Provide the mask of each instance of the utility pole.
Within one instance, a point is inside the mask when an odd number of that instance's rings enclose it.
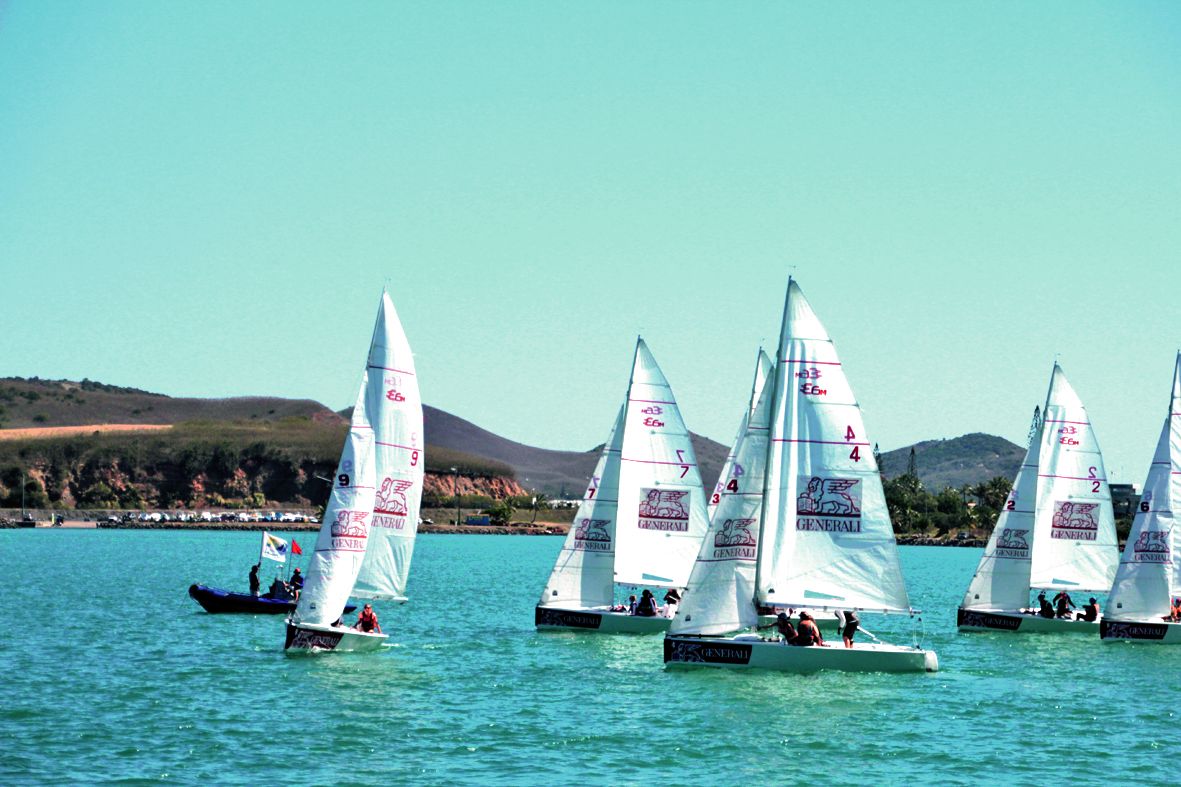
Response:
[[[455,523],[457,527],[461,524],[460,519],[461,515],[460,510],[460,501],[458,479],[458,468],[453,466],[450,469],[454,475],[453,488],[455,496],[456,512],[456,516]]]
[[[26,476],[22,468],[21,479],[21,504],[22,522],[26,515],[25,499],[26,487]]]

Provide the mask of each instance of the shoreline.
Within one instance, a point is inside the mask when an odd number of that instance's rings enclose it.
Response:
[[[317,532],[321,525],[317,522],[297,522],[293,523],[263,522],[125,522],[117,523],[81,520],[68,520],[54,527],[48,520],[31,523],[11,522],[0,523],[0,529],[51,529],[74,530],[80,529],[125,530],[241,531],[252,532]],[[506,526],[484,525],[421,524],[417,531],[422,534],[474,535],[566,536],[571,523],[553,522],[514,522]],[[896,536],[898,546],[926,546],[984,548],[987,540],[982,538],[954,539],[905,534]]]

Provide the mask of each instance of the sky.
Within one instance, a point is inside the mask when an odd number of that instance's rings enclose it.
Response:
[[[836,343],[873,440],[885,451],[917,441],[985,431],[1024,444],[1033,407],[1042,401],[1055,357],[1088,407],[1113,481],[1142,483],[1164,414],[1181,327],[1181,7],[1173,2],[676,3],[672,2],[76,2],[0,0],[0,376],[90,379],[181,396],[281,395],[347,407],[361,375],[381,289],[388,286],[414,350],[424,401],[507,437],[542,447],[586,450],[605,439],[626,389],[635,337],[642,334],[671,382],[689,428],[728,444],[746,401],[757,348],[776,344],[786,278],[794,274]]]

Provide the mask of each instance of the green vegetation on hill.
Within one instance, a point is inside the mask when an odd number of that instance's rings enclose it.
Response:
[[[224,421],[251,420],[265,421],[297,416],[311,417],[340,424],[341,419],[329,409],[311,400],[296,400],[273,397],[240,397],[220,399],[176,398],[126,387],[113,386],[91,381],[43,380],[36,378],[0,378],[0,428],[17,428],[103,424],[170,424],[198,420]]]
[[[159,508],[217,506],[264,506],[270,504],[320,505],[327,500],[329,484],[315,477],[332,478],[347,428],[338,421],[327,423],[308,417],[289,417],[271,421],[195,421],[178,424],[172,430],[151,432],[105,432],[82,435],[0,441],[0,508],[21,505],[21,478],[24,473],[26,506],[37,508]],[[449,474],[453,466],[464,476],[512,476],[512,468],[460,452],[426,447],[426,471]]]

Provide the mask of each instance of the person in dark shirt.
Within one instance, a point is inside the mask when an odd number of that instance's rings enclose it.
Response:
[[[644,589],[642,593],[636,609],[636,615],[650,617],[657,615],[657,605],[654,597],[650,590]]]
[[[774,627],[781,636],[783,644],[790,644],[796,638],[797,633],[790,620],[789,616],[785,613],[781,611],[771,623],[756,628],[760,630],[766,630]]]
[[[251,595],[255,597],[259,597],[260,583],[258,575],[260,564],[255,564],[251,569],[249,575],[249,586]]]
[[[1046,598],[1044,591],[1039,594],[1037,598],[1040,608],[1039,615],[1045,618],[1055,618],[1054,608]]]
[[[287,585],[288,590],[295,600],[298,600],[301,591],[304,585],[304,577],[302,576],[300,568],[296,567]]]
[[[843,641],[846,648],[852,648],[854,636],[859,626],[859,618],[854,610],[847,610],[842,613],[844,620],[844,624],[842,632]]]
[[[1053,599],[1053,603],[1056,607],[1057,618],[1070,618],[1070,609],[1076,606],[1067,592],[1064,590],[1058,593]]]
[[[1075,620],[1080,620],[1088,622],[1094,622],[1098,620],[1099,614],[1099,609],[1097,601],[1094,597],[1090,597],[1087,605],[1085,605],[1082,612],[1075,612]]]

